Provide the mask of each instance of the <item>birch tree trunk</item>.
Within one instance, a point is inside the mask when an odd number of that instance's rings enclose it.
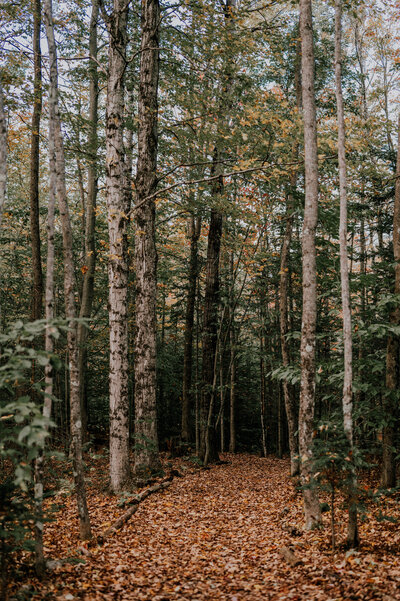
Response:
[[[339,188],[340,196],[340,226],[339,230],[340,250],[340,269],[343,324],[344,360],[343,409],[343,416],[344,430],[349,444],[350,454],[353,450],[353,405],[352,382],[352,332],[347,245],[347,171],[345,141],[346,137],[342,88],[342,53],[341,49],[342,39],[342,0],[335,0],[335,69],[338,135]],[[352,481],[349,487],[349,514],[347,542],[351,548],[358,546],[357,512],[356,499],[356,480],[354,467],[352,473]]]
[[[399,418],[397,403],[395,395],[399,385],[399,338],[391,334],[388,338],[386,354],[386,386],[388,390],[388,397],[385,403],[386,419],[390,420],[388,424],[383,429],[382,484],[385,488],[391,488],[396,486],[396,461],[395,436]],[[394,292],[400,299],[400,177],[400,116],[399,114],[398,127],[398,139],[395,192],[393,227],[393,248],[395,264],[395,279]],[[390,324],[397,327],[400,323],[400,309],[397,305],[390,314]]]
[[[128,273],[127,238],[128,207],[126,205],[126,179],[124,147],[124,99],[127,35],[127,3],[123,0],[114,0],[113,11],[107,21],[109,36],[109,54],[106,115],[106,189],[108,220],[109,243],[110,247],[108,268],[109,292],[110,358],[109,392],[110,396],[110,480],[112,492],[119,492],[127,486],[130,477],[129,454],[129,407],[128,384],[128,330],[127,307]]]
[[[3,215],[6,196],[7,172],[7,124],[4,106],[4,97],[1,79],[0,80],[0,226],[1,224]]]
[[[74,478],[80,524],[80,535],[83,540],[91,538],[91,531],[89,517],[87,508],[82,451],[82,427],[80,405],[80,391],[76,318],[75,301],[75,279],[72,240],[72,232],[69,213],[65,180],[65,160],[58,100],[58,79],[57,56],[51,0],[45,0],[44,7],[44,12],[50,63],[49,110],[49,122],[53,122],[50,132],[54,135],[56,192],[62,230],[64,265],[64,299],[66,316],[69,322],[69,328],[67,338],[67,348],[69,359],[70,415],[70,421],[72,444]]]
[[[30,226],[32,250],[32,264],[33,286],[32,306],[31,315],[33,321],[41,318],[42,312],[43,280],[41,261],[41,252],[39,220],[39,134],[42,105],[42,86],[41,63],[40,29],[41,23],[41,0],[33,0],[33,43],[34,65],[34,99],[32,119],[31,142],[30,169]]]
[[[315,66],[313,42],[312,8],[311,0],[300,0],[300,31],[302,46],[302,91],[304,130],[305,190],[305,202],[302,244],[303,300],[301,338],[301,374],[299,424],[299,444],[305,516],[305,527],[308,531],[319,525],[321,521],[320,507],[312,474],[312,444],[315,398],[315,354],[316,308],[316,258],[315,241],[318,207],[318,169],[314,71]]]
[[[89,89],[89,123],[88,146],[89,161],[88,172],[88,188],[86,208],[84,247],[84,271],[81,302],[79,318],[90,318],[93,304],[96,254],[95,243],[95,229],[97,190],[98,186],[97,165],[98,139],[97,131],[98,115],[98,98],[99,92],[97,62],[97,24],[99,16],[99,5],[98,0],[92,0],[92,9],[89,30],[89,76],[90,80]],[[86,381],[87,361],[87,346],[88,328],[85,324],[79,323],[78,328],[79,366],[79,376],[81,384],[81,398],[82,430],[86,433],[87,421]]]
[[[157,184],[156,170],[157,166],[158,125],[159,32],[160,9],[158,0],[142,0],[141,27],[141,51],[138,108],[138,155],[136,181],[135,241],[136,292],[135,373],[135,474],[138,480],[146,480],[152,472],[160,469],[157,427],[156,392],[156,266],[157,260],[155,242],[155,199],[144,200],[155,192]]]

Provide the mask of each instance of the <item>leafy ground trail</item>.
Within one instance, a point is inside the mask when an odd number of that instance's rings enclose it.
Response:
[[[378,508],[375,504],[360,528],[363,545],[358,553],[347,554],[341,549],[334,556],[330,550],[329,529],[305,534],[300,531],[302,524],[302,499],[287,475],[288,461],[243,455],[225,456],[231,463],[204,470],[187,469],[184,478],[176,478],[169,488],[146,499],[128,523],[102,546],[84,548],[78,541],[74,501],[71,495],[65,498],[57,521],[47,527],[46,541],[47,553],[54,557],[76,556],[78,547],[85,563],[61,566],[40,585],[31,579],[29,585],[38,591],[32,598],[63,600],[146,600],[150,601],[197,600],[357,600],[400,600],[400,564],[399,549],[400,535],[396,524],[375,520]],[[96,486],[90,490],[89,501],[94,530],[98,534],[123,511],[112,497],[99,493]],[[289,546],[302,561],[294,566],[287,563],[279,551],[284,546]],[[344,535],[338,527],[338,538]],[[327,525],[330,516],[325,514]]]

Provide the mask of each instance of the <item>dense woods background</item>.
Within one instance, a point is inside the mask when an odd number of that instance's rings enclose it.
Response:
[[[0,31],[0,309],[1,458],[5,476],[1,488],[1,539],[4,550],[16,548],[31,528],[25,519],[36,521],[36,570],[44,572],[42,502],[50,485],[46,466],[55,449],[73,457],[81,538],[92,537],[86,501],[83,454],[109,445],[110,489],[117,493],[143,486],[161,473],[160,451],[195,458],[202,466],[219,461],[219,452],[290,455],[292,476],[301,475],[308,529],[321,523],[317,487],[343,488],[349,515],[348,545],[357,546],[357,472],[377,464],[382,488],[394,489],[399,448],[399,419],[400,165],[398,157],[399,39],[399,3],[395,2],[319,2],[296,2],[203,2],[199,0],[158,4],[158,0],[70,2],[3,2]]]

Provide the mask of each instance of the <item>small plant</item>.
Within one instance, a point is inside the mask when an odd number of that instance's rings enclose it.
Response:
[[[349,492],[352,488],[354,470],[364,464],[361,459],[358,452],[352,452],[342,426],[339,420],[320,424],[318,428],[318,435],[314,440],[314,477],[321,489],[330,492],[331,538],[332,551],[336,549],[335,525],[335,507],[337,492],[343,490],[348,498],[348,502],[355,502],[350,497]]]
[[[33,551],[32,526],[36,518],[33,484],[33,464],[39,454],[45,451],[46,440],[49,435],[49,428],[54,425],[51,420],[43,416],[41,404],[37,402],[42,392],[42,387],[34,382],[33,386],[36,391],[34,402],[27,394],[18,394],[19,391],[29,391],[33,363],[42,367],[51,364],[53,368],[58,366],[58,358],[32,347],[32,341],[38,336],[42,336],[47,323],[41,321],[25,324],[20,320],[9,327],[7,331],[0,335],[1,361],[0,368],[0,457],[4,478],[0,484],[0,542],[2,585],[1,598],[5,597],[7,559],[11,553],[19,549]],[[58,337],[60,328],[66,328],[65,324],[53,324],[52,329],[53,336]]]

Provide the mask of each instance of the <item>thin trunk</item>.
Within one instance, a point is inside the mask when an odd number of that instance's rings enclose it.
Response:
[[[389,488],[396,486],[396,460],[395,437],[399,419],[398,412],[397,403],[395,395],[399,385],[399,340],[397,336],[391,334],[388,338],[386,356],[386,386],[388,390],[388,396],[385,404],[386,418],[390,420],[389,424],[384,427],[383,432],[383,443],[382,486]],[[396,173],[395,195],[393,225],[393,249],[395,264],[395,278],[394,293],[400,296],[400,117],[399,115],[398,126],[398,141]],[[400,323],[400,309],[398,306],[391,312],[390,319],[391,326],[398,326]]]
[[[56,176],[53,121],[49,120],[49,171],[50,175],[48,207],[47,232],[47,251],[45,297],[45,316],[46,320],[45,345],[45,350],[48,355],[54,352],[54,341],[51,331],[51,322],[54,317],[54,271],[55,249],[54,241],[55,229]],[[45,570],[45,564],[43,544],[43,479],[44,459],[43,452],[40,452],[35,463],[35,508],[37,516],[35,526],[35,568],[38,576],[42,577]],[[51,418],[53,387],[53,378],[52,367],[48,364],[45,368],[45,387],[44,394],[43,415],[47,418]]]
[[[340,249],[340,269],[343,324],[344,360],[343,407],[343,419],[344,429],[349,445],[351,456],[353,456],[353,429],[352,374],[352,333],[347,244],[347,169],[345,144],[346,138],[342,86],[342,52],[341,48],[342,16],[342,0],[335,0],[335,67],[338,137],[339,184],[340,194],[340,227],[339,231]],[[355,470],[352,465],[352,472],[351,483],[349,487],[349,505],[348,510],[349,514],[347,542],[351,548],[358,546],[357,512],[356,499],[356,481]]]
[[[289,258],[293,226],[294,198],[294,191],[297,183],[298,175],[297,169],[291,172],[290,183],[290,189],[287,196],[286,213],[286,221],[285,230],[281,252],[279,294],[280,336],[282,359],[282,365],[287,368],[290,364],[290,351],[287,336],[289,330],[288,315],[288,301],[289,267]],[[298,416],[296,410],[296,404],[294,396],[294,391],[286,378],[282,381],[283,388],[284,400],[287,420],[288,424],[290,459],[290,472],[291,476],[295,476],[299,474],[298,445],[297,433],[298,427]],[[296,63],[295,78],[296,106],[299,111],[301,108],[301,74],[300,70],[301,54],[301,45],[299,39],[296,48]],[[295,163],[298,158],[299,146],[297,141],[294,141],[292,151],[292,159]]]
[[[184,347],[183,374],[182,403],[182,424],[181,435],[183,440],[189,442],[191,438],[190,418],[192,403],[192,391],[191,393],[192,379],[193,349],[193,329],[197,282],[198,272],[198,242],[200,234],[201,220],[191,215],[189,218],[189,229],[188,236],[190,240],[190,258],[188,280],[188,289],[185,322]]]
[[[84,270],[81,303],[79,317],[87,319],[91,316],[94,294],[94,284],[96,252],[95,245],[95,227],[96,205],[98,184],[97,165],[98,139],[97,131],[98,115],[98,100],[99,92],[97,62],[97,26],[99,14],[99,5],[98,0],[92,0],[92,10],[89,31],[89,75],[90,79],[89,92],[89,124],[88,147],[89,160],[88,173],[88,188],[86,208],[84,248]],[[78,328],[79,362],[79,370],[81,386],[81,398],[82,430],[85,436],[87,430],[87,379],[86,375],[87,369],[87,346],[88,328],[85,324],[79,323]]]
[[[0,80],[0,224],[1,226],[6,196],[7,174],[7,123],[4,105],[4,98],[1,77]]]
[[[41,0],[33,0],[33,42],[34,64],[34,101],[32,119],[31,144],[30,167],[30,229],[31,233],[33,288],[31,317],[33,321],[41,318],[42,312],[43,282],[41,259],[41,251],[39,221],[39,134],[42,105],[42,85],[41,62],[40,32],[41,24]]]
[[[130,477],[129,452],[128,333],[128,305],[127,301],[128,281],[127,227],[128,219],[126,203],[126,180],[124,146],[124,79],[126,66],[127,24],[128,4],[123,0],[114,0],[113,11],[107,21],[109,36],[109,55],[106,115],[106,190],[110,252],[108,267],[109,293],[110,355],[109,391],[110,397],[110,484],[113,492],[119,492],[127,486]]]
[[[315,67],[313,41],[312,9],[311,0],[300,0],[300,31],[302,43],[302,91],[304,130],[305,184],[305,202],[302,241],[303,301],[301,339],[301,374],[299,424],[299,447],[301,463],[301,479],[303,487],[305,518],[305,528],[309,530],[321,524],[321,512],[312,474],[313,464],[312,443],[315,400],[315,338],[317,310],[316,303],[316,259],[315,238],[318,209],[318,169],[316,116],[314,82],[314,71]]]
[[[80,407],[80,390],[78,356],[75,298],[75,279],[72,240],[72,232],[68,206],[65,178],[65,160],[58,100],[58,79],[57,56],[51,0],[45,0],[45,21],[50,63],[49,112],[49,121],[53,122],[54,134],[56,178],[56,191],[62,229],[64,264],[64,296],[66,316],[69,321],[69,328],[67,336],[67,342],[69,362],[70,404],[71,419],[70,421],[73,452],[73,465],[74,477],[77,500],[81,539],[87,539],[91,538],[90,522],[87,508],[82,451],[82,427]]]
[[[230,332],[230,361],[231,365],[230,382],[230,423],[229,452],[234,454],[236,450],[236,377],[236,365],[235,332],[233,320],[232,321]]]
[[[136,184],[135,241],[136,291],[135,307],[136,317],[135,353],[135,472],[138,480],[147,479],[151,473],[160,469],[157,426],[156,391],[156,267],[157,259],[155,241],[155,199],[144,200],[155,192],[157,185],[158,107],[159,51],[159,33],[160,9],[158,0],[142,0],[141,25],[141,50],[139,96],[138,101],[138,154]]]

